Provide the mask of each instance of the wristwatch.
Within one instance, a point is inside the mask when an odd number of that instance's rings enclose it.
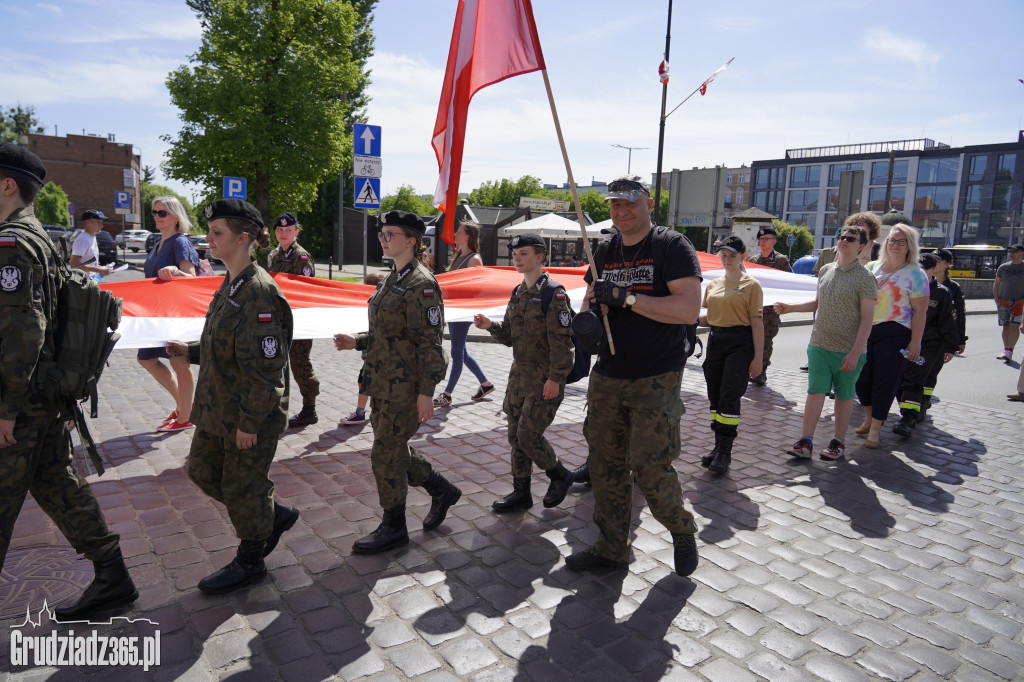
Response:
[[[624,303],[625,307],[632,308],[636,304],[637,300],[636,295],[631,293],[626,296]]]

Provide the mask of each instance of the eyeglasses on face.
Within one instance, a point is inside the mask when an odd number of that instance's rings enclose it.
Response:
[[[843,235],[838,238],[840,241],[844,241],[852,243],[859,242],[859,237],[852,235]]]
[[[903,239],[887,239],[888,243],[893,245],[900,246],[907,246],[909,240]]]
[[[379,231],[377,235],[379,240],[382,240],[386,242],[390,242],[395,236],[401,233],[393,231],[389,232]]]
[[[162,209],[158,210],[155,209],[150,212],[155,217],[166,218],[170,213],[166,210]]]

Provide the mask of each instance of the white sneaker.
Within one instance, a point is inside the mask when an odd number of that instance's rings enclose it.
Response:
[[[1004,349],[1001,353],[996,356],[996,359],[1002,360],[1007,362],[1012,361],[1012,351],[1008,351]]]

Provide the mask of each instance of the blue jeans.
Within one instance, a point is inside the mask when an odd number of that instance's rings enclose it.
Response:
[[[487,379],[483,371],[475,360],[466,349],[466,344],[471,322],[448,322],[450,332],[452,365],[448,382],[444,392],[450,395],[458,382],[465,364],[475,376],[481,384],[486,383]]]

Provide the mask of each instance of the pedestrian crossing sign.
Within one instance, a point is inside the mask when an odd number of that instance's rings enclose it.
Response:
[[[355,195],[354,208],[367,208],[376,209],[380,207],[380,178],[357,178],[355,180]]]

